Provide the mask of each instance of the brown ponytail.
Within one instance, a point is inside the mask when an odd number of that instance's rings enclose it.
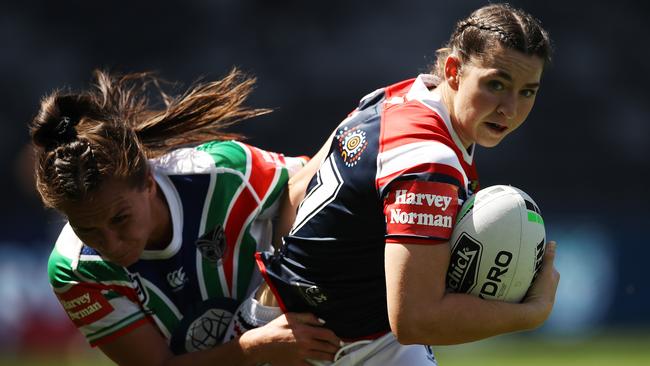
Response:
[[[198,144],[212,140],[222,140],[240,137],[236,134],[226,132],[225,128],[239,121],[270,112],[266,109],[248,109],[242,105],[251,91],[255,80],[242,75],[237,69],[233,69],[227,76],[220,80],[203,84],[195,84],[185,93],[176,97],[166,94],[160,87],[161,81],[149,73],[137,73],[118,76],[102,71],[95,71],[96,81],[92,89],[78,93],[67,93],[56,91],[43,99],[40,110],[30,126],[32,140],[37,152],[36,180],[38,190],[46,206],[56,208],[63,202],[82,200],[109,177],[126,180],[133,187],[143,186],[148,169],[146,159],[159,156],[177,147]],[[163,108],[154,108],[147,97],[156,94],[162,102]]]

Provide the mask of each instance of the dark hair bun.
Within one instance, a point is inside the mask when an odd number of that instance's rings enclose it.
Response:
[[[61,95],[57,92],[55,92],[43,100],[40,111],[34,119],[31,128],[31,134],[33,141],[36,145],[45,149],[46,151],[53,150],[58,146],[67,144],[76,140],[77,132],[75,127],[79,122],[81,118],[89,112],[88,108],[88,104],[83,97],[76,95]]]

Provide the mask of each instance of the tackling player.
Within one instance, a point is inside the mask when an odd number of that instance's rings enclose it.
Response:
[[[450,255],[449,240],[458,209],[467,198],[479,189],[474,157],[476,144],[486,147],[494,147],[524,122],[534,104],[544,66],[550,58],[551,46],[547,33],[530,14],[503,4],[492,4],[476,10],[467,18],[458,22],[447,46],[438,51],[438,59],[431,75],[424,75],[377,90],[362,99],[357,109],[342,122],[317,156],[290,183],[292,194],[308,189],[306,195],[292,197],[293,202],[302,200],[290,233],[281,249],[273,255],[259,254],[259,264],[283,311],[310,311],[326,321],[326,325],[345,341],[357,344],[336,365],[411,365],[436,363],[428,347],[416,346],[464,343],[508,332],[531,329],[540,326],[549,315],[554,302],[559,276],[553,265],[555,243],[549,243],[544,267],[524,301],[519,304],[483,300],[466,294],[448,293],[444,286]]]
[[[254,252],[269,249],[273,227],[289,176],[303,165],[304,160],[286,157],[234,141],[219,142],[234,136],[221,131],[226,125],[268,112],[241,106],[255,81],[234,70],[221,81],[197,85],[177,99],[162,93],[166,106],[161,110],[153,110],[147,100],[147,85],[157,85],[157,80],[148,74],[131,74],[119,77],[97,71],[95,88],[76,94],[58,91],[45,98],[31,126],[31,135],[37,150],[37,187],[45,205],[63,213],[68,220],[57,241],[49,261],[49,277],[55,293],[70,318],[93,346],[97,346],[119,365],[252,365],[265,362],[283,365],[303,365],[305,358],[331,360],[340,340],[311,314],[288,313],[221,346],[221,341],[232,316],[240,301],[250,295],[261,281],[254,262]]]

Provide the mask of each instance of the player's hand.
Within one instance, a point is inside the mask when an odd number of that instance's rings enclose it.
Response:
[[[545,252],[541,269],[537,277],[530,288],[523,302],[531,306],[532,311],[531,316],[533,322],[532,327],[534,328],[542,325],[551,313],[555,300],[558,283],[559,283],[560,275],[554,265],[554,261],[556,252],[557,245],[555,241],[548,241]]]
[[[239,340],[248,352],[257,352],[254,358],[260,361],[274,365],[291,366],[297,365],[304,366],[309,366],[305,359],[333,361],[334,356],[340,346],[340,339],[330,330],[324,327],[322,323],[312,314],[306,313],[288,313],[279,317],[262,327],[253,329],[243,334]]]

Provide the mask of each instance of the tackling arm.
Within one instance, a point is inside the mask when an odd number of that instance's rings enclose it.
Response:
[[[323,327],[316,317],[310,314],[298,314],[294,313],[281,316],[265,326],[251,330],[234,340],[210,349],[175,356],[169,349],[164,338],[152,324],[146,324],[99,347],[115,363],[124,366],[173,366],[228,365],[233,366],[256,365],[262,363],[289,365],[309,365],[304,359],[327,360],[331,361],[338,348],[339,339],[329,330]]]

